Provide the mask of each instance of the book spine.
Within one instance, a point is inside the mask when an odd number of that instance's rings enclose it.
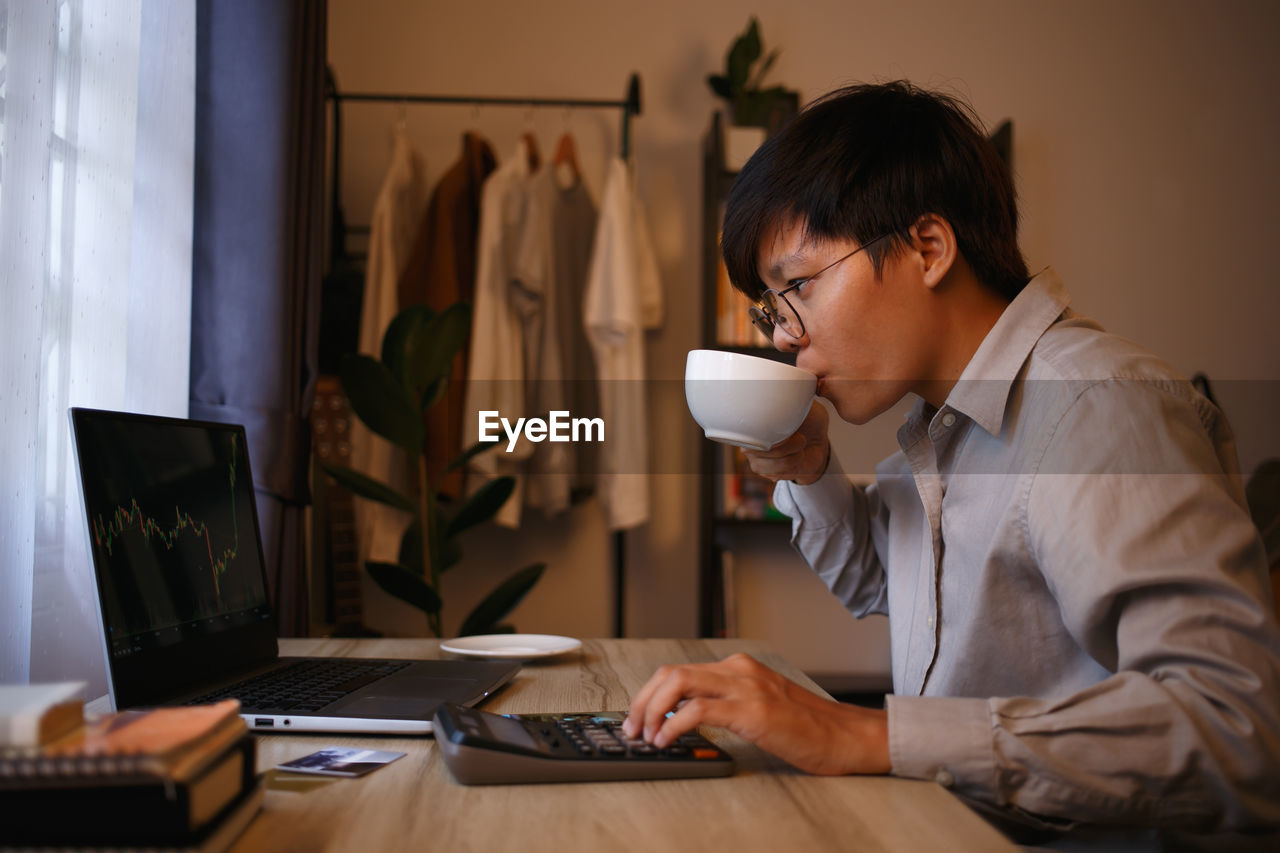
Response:
[[[142,755],[70,756],[46,756],[34,750],[24,752],[15,750],[0,755],[0,787],[10,780],[45,779],[71,779],[83,777],[108,777],[144,774],[153,768],[152,757]]]

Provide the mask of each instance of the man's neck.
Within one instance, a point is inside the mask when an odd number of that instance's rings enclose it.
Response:
[[[982,343],[1009,304],[1008,300],[980,282],[965,269],[945,284],[937,294],[939,313],[934,323],[940,340],[931,379],[921,383],[916,393],[936,408],[940,409]]]

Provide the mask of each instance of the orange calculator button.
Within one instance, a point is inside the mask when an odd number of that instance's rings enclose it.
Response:
[[[705,748],[694,748],[691,753],[695,759],[714,759],[718,757],[719,753],[715,749]]]

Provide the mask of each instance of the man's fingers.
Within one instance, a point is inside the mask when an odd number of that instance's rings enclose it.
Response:
[[[752,464],[765,463],[777,460],[783,460],[794,457],[802,452],[807,443],[803,438],[797,435],[792,436],[766,450],[743,448],[743,453]]]
[[[664,748],[675,742],[680,736],[703,725],[727,727],[733,720],[734,702],[731,700],[707,696],[690,699],[685,702],[670,716],[665,719],[651,741],[657,747]]]
[[[623,729],[628,737],[637,737],[643,729],[643,721],[646,710],[654,693],[658,688],[669,676],[674,667],[666,665],[659,668],[633,697],[627,716],[623,723]]]
[[[663,725],[666,713],[679,707],[682,702],[706,696],[721,694],[729,688],[728,680],[722,670],[724,663],[711,663],[661,667],[633,698],[623,730],[630,737],[642,737],[650,741]]]
[[[744,450],[750,466],[754,472],[773,481],[792,480],[799,482],[811,482],[826,469],[829,445],[827,438],[828,415],[824,407],[814,402],[804,422],[796,432],[768,450]]]
[[[644,739],[651,742],[659,730],[663,727],[666,714],[676,708],[683,699],[694,702],[703,697],[723,694],[726,688],[725,677],[716,671],[721,664],[704,664],[674,667],[656,687],[649,699],[642,719]]]

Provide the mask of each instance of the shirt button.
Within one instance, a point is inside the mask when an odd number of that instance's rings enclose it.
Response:
[[[952,773],[945,768],[940,768],[936,773],[934,778],[937,783],[943,787],[948,788],[952,787],[955,783],[955,779]]]
[[[927,624],[931,629],[934,625],[935,620],[933,616],[929,616],[927,619]]]
[[[941,420],[943,427],[949,428],[953,426],[956,420],[955,414],[948,412],[942,416]]]

